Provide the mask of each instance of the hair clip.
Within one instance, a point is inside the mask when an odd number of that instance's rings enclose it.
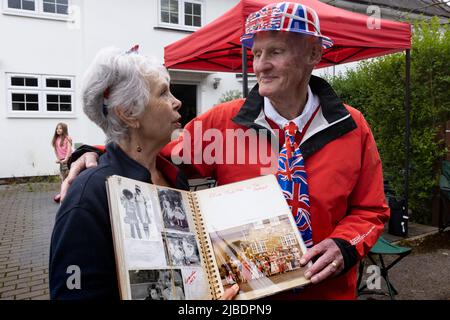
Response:
[[[138,53],[139,47],[138,43],[137,45],[135,45],[130,49],[127,51],[126,50],[126,54],[137,53]]]
[[[108,114],[108,108],[107,108],[109,96],[110,94],[110,90],[108,86],[104,91],[103,94],[103,102],[102,111],[104,116],[106,117]]]

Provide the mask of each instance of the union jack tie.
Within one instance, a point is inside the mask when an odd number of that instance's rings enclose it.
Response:
[[[279,155],[278,164],[277,179],[283,191],[284,196],[289,206],[305,244],[309,248],[313,246],[311,221],[310,216],[310,208],[307,178],[304,159],[295,138],[298,128],[296,124],[291,121],[284,127],[285,141]],[[306,131],[307,125],[302,131]],[[300,132],[302,135],[304,132]]]

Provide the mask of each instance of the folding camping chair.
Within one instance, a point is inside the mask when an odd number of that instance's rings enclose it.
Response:
[[[370,290],[366,290],[367,284],[361,285],[362,278],[364,270],[365,260],[369,259],[373,265],[377,265],[380,269],[380,273],[381,277],[385,280],[391,300],[395,300],[394,295],[398,295],[398,292],[390,281],[388,273],[391,268],[402,260],[406,256],[411,253],[411,248],[394,245],[390,243],[382,237],[380,237],[365,259],[360,262],[359,270],[359,274],[357,284],[358,296],[365,294],[386,294],[382,292]],[[388,265],[385,264],[383,257],[387,255],[394,255],[398,256],[395,260]],[[378,255],[378,262],[373,258]]]

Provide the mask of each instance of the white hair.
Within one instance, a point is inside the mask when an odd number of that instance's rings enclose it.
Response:
[[[103,49],[98,53],[86,72],[83,83],[82,95],[83,97],[83,109],[86,115],[104,131],[107,138],[107,142],[117,142],[129,140],[129,127],[118,118],[113,110],[118,107],[123,108],[124,113],[132,117],[139,118],[143,113],[150,100],[150,88],[148,79],[151,77],[156,77],[160,76],[169,78],[168,73],[161,63],[154,58],[144,56],[135,52],[127,53],[117,48],[111,47]],[[107,91],[107,99],[103,98]]]

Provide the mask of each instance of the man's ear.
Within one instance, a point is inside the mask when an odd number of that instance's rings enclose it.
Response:
[[[128,126],[128,127],[137,129],[140,127],[140,123],[139,122],[135,117],[131,117],[124,109],[124,108],[119,106],[113,109],[118,119]]]
[[[310,52],[309,61],[308,61],[310,64],[315,66],[316,65],[321,61],[322,55],[322,46],[319,42],[315,41],[312,43],[310,43],[311,48]]]

